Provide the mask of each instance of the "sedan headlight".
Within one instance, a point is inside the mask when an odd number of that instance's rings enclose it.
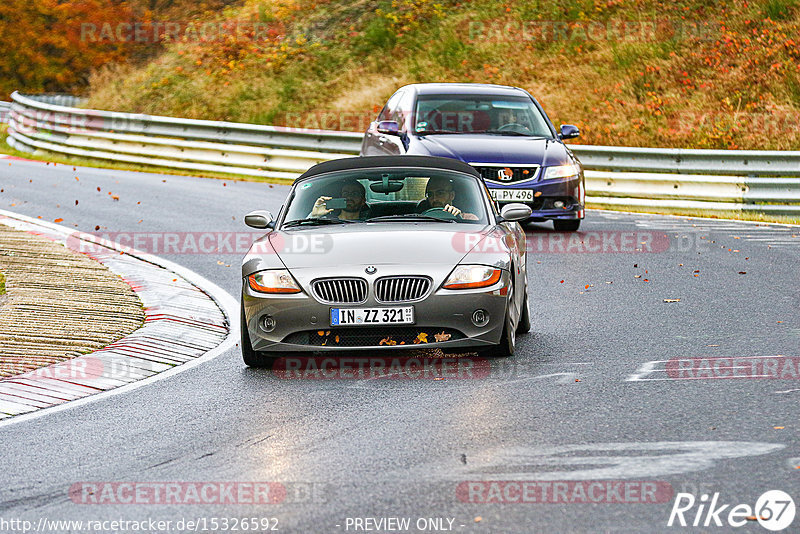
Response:
[[[288,270],[283,269],[277,270],[270,270],[254,273],[248,276],[248,282],[251,289],[257,292],[266,293],[279,293],[284,294],[301,292],[301,289],[290,274]]]
[[[481,265],[459,265],[450,275],[443,286],[446,289],[468,289],[486,287],[496,284],[501,279],[501,270],[492,267]]]
[[[564,165],[547,167],[542,180],[546,180],[569,177],[581,174],[580,173],[580,167],[575,164]]]

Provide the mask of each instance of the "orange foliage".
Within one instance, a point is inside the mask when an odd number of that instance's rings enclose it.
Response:
[[[135,43],[124,40],[92,40],[87,37],[87,30],[110,25],[114,27],[120,23],[131,19],[132,15],[127,4],[98,0],[1,0],[0,5],[0,38],[5,46],[0,58],[0,99],[6,99],[13,90],[36,92],[70,92],[85,86],[90,70],[109,62],[124,60],[130,53]]]

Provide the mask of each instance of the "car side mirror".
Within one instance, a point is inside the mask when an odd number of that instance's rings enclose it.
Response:
[[[576,138],[580,136],[580,132],[577,126],[567,124],[563,124],[560,128],[559,136],[561,140]]]
[[[377,126],[377,131],[382,134],[393,135],[399,135],[399,124],[395,121],[388,120],[390,121],[380,121]]]
[[[519,222],[530,218],[532,212],[532,208],[526,204],[518,203],[512,203],[504,206],[501,210],[500,216],[503,221],[514,222]]]
[[[255,210],[246,215],[244,219],[245,224],[253,228],[259,229],[274,228],[274,221],[271,212],[266,210]]]

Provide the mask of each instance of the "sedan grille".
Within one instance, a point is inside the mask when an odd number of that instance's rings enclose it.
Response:
[[[325,303],[334,304],[347,304],[362,303],[366,301],[367,295],[367,283],[364,279],[356,278],[333,278],[315,281],[312,285],[313,290],[317,298]]]
[[[418,300],[424,297],[428,292],[431,286],[431,281],[429,278],[420,276],[397,276],[395,277],[386,277],[378,279],[375,283],[375,297],[377,301],[385,303],[408,302]]]
[[[539,165],[508,166],[500,165],[490,165],[477,163],[470,164],[476,169],[484,180],[496,184],[506,184],[530,180],[536,178],[540,167]],[[501,179],[501,170],[504,176],[508,177],[511,170],[511,179]]]

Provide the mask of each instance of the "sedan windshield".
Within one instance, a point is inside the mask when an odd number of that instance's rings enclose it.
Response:
[[[326,225],[358,222],[363,223],[459,223],[486,224],[488,220],[485,191],[476,177],[452,171],[416,168],[379,168],[341,171],[312,177],[296,184],[288,200],[287,213],[281,228],[316,226],[314,220]]]
[[[545,118],[534,104],[528,97],[481,95],[419,95],[414,115],[414,131],[419,135],[465,133],[473,133],[543,137],[553,137],[552,133]]]

